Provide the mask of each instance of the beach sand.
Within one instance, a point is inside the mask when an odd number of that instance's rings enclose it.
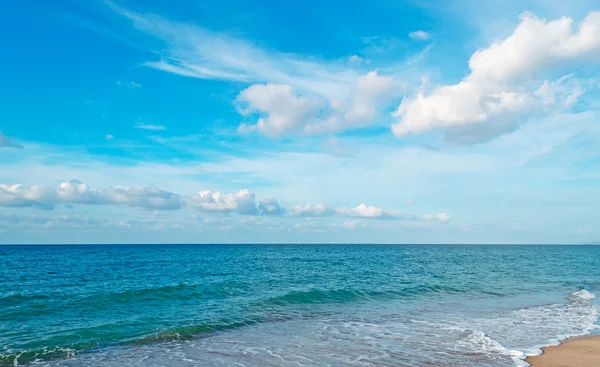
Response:
[[[600,336],[598,337],[588,337],[571,339],[566,341],[561,345],[544,348],[544,354],[527,358],[526,361],[534,367],[596,367],[600,366]]]

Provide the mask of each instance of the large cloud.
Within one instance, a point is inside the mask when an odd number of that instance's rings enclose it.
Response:
[[[180,209],[183,201],[179,195],[153,187],[141,186],[136,187],[118,186],[114,188],[94,190],[79,181],[73,180],[62,183],[55,189],[39,185],[0,185],[0,205],[10,207],[36,207],[44,209],[51,209],[60,204],[95,204],[100,205],[105,204],[124,205],[146,209]]]
[[[392,127],[393,133],[399,137],[440,128],[448,129],[447,138],[462,143],[474,143],[486,140],[517,128],[522,119],[532,113],[572,105],[583,91],[573,78],[560,78],[555,81],[537,81],[537,77],[544,77],[560,66],[573,65],[579,62],[600,62],[600,12],[591,12],[578,26],[574,26],[572,19],[565,17],[548,22],[530,13],[524,13],[519,24],[512,35],[504,40],[496,42],[487,48],[476,51],[469,60],[470,74],[457,84],[436,87],[430,93],[423,88],[413,96],[403,100],[394,115],[398,120]]]
[[[378,114],[379,108],[393,97],[397,91],[397,87],[391,77],[379,75],[375,70],[356,79],[354,87],[345,99],[335,99],[327,100],[311,95],[301,95],[292,86],[284,84],[258,84],[250,86],[239,94],[237,101],[240,112],[244,115],[257,114],[261,116],[255,124],[241,124],[238,130],[242,132],[258,131],[269,137],[279,137],[284,135],[299,134],[310,135],[331,132],[336,132],[368,125],[374,121]]]
[[[295,89],[288,85],[269,84],[263,85],[256,84],[249,87],[240,93],[238,97],[238,103],[247,104],[247,108],[240,110],[244,114],[260,113],[266,115],[260,118],[256,124],[251,126],[241,125],[240,131],[250,130],[255,129],[271,137],[277,137],[290,132],[302,131],[308,125],[312,123],[320,109],[324,107],[321,100],[311,97],[298,96]]]
[[[44,209],[52,209],[56,203],[56,197],[53,196],[53,192],[47,189],[46,187],[38,185],[27,186],[18,184],[14,185],[8,185],[0,184],[0,205],[10,207],[36,207]]]

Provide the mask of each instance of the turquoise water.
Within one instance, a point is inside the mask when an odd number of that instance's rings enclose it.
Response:
[[[537,354],[542,346],[556,343],[569,336],[594,332],[599,311],[593,297],[600,287],[600,246],[417,246],[341,245],[207,245],[192,246],[164,245],[154,246],[0,246],[0,367],[25,364],[55,366],[312,366],[519,366],[526,354]]]

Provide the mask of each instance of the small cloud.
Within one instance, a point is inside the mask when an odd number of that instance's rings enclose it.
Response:
[[[237,131],[240,134],[248,134],[254,132],[256,129],[256,125],[250,125],[243,123],[238,126]]]
[[[149,124],[145,124],[142,122],[140,122],[135,125],[135,128],[139,129],[155,131],[161,131],[166,130],[166,127],[162,125]]]
[[[111,134],[106,134],[105,137],[106,140],[110,140],[114,138],[115,137]]]
[[[423,40],[428,40],[432,37],[431,36],[430,34],[426,32],[421,30],[417,30],[409,33],[409,37],[412,39]]]
[[[401,213],[394,211],[389,211],[379,207],[371,206],[363,203],[354,208],[349,208],[343,207],[337,210],[338,215],[344,216],[350,218],[358,218],[381,219],[404,219]]]
[[[415,202],[414,200],[413,200],[407,200],[407,204],[411,205],[416,203]]]
[[[347,220],[343,222],[342,227],[346,229],[352,229],[356,228],[358,223],[359,223],[359,220]]]
[[[353,55],[348,58],[349,63],[352,64],[358,65],[361,64],[368,64],[371,62],[368,60],[364,59],[364,58],[357,55]]]
[[[7,137],[0,129],[0,148],[9,148],[22,149],[25,147],[15,142],[14,139]]]
[[[129,89],[134,89],[141,88],[142,86],[142,85],[134,81],[124,82],[120,80],[118,80],[116,84],[121,87],[123,87]]]
[[[450,220],[450,216],[447,213],[443,212],[439,212],[436,214],[426,214],[424,215],[424,219],[430,221],[434,221],[447,222]]]

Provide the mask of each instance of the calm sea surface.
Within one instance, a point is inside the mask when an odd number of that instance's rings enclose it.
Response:
[[[403,246],[360,245],[161,245],[157,246],[0,246],[0,367],[24,364],[50,366],[466,366],[520,366],[525,355],[539,353],[539,348],[570,336],[593,332],[600,311],[593,298],[600,289],[600,246]]]

